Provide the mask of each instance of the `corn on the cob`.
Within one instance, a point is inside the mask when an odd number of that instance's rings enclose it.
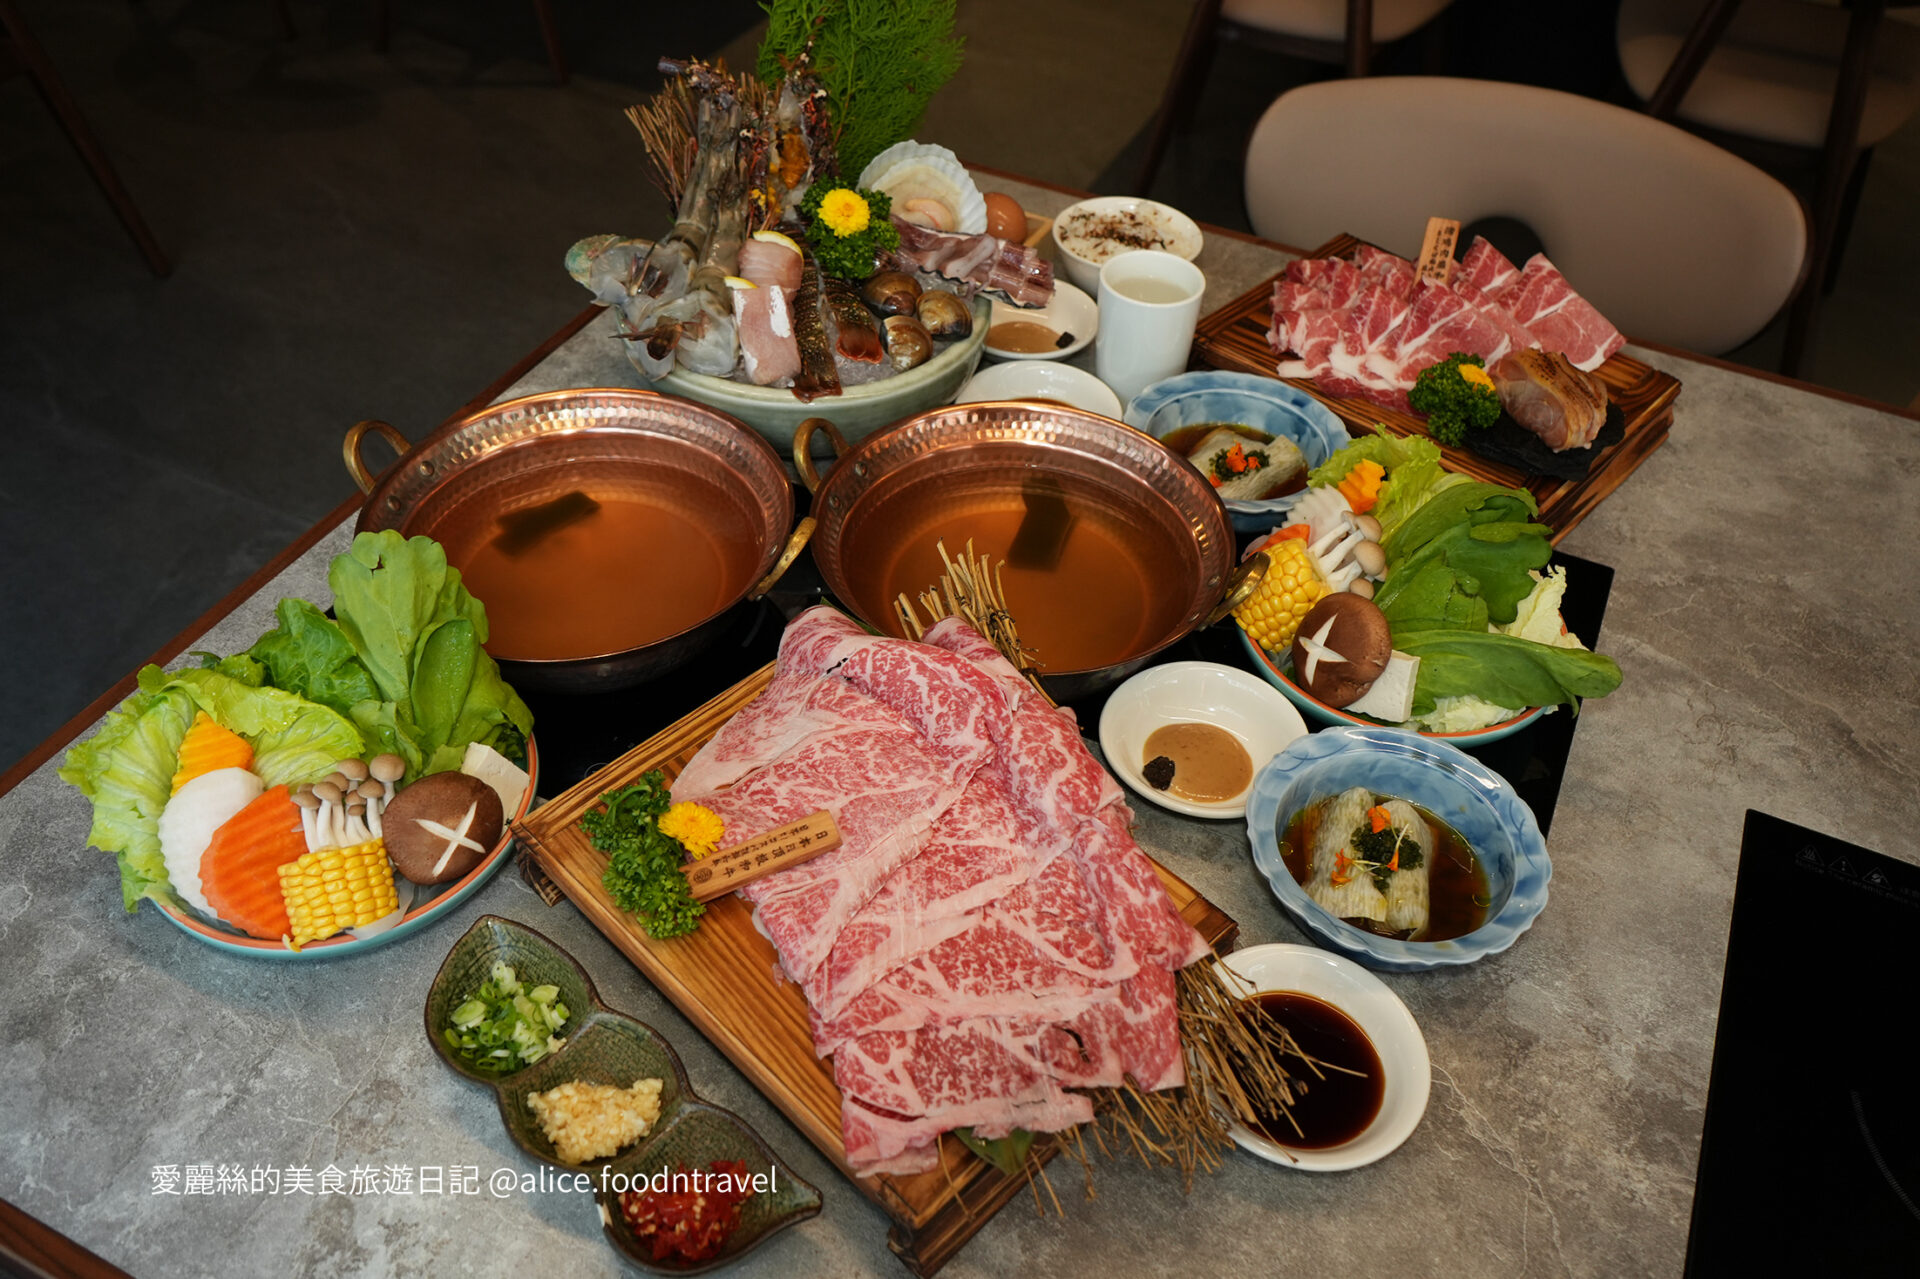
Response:
[[[171,785],[171,793],[177,793],[189,780],[209,772],[226,768],[250,768],[255,752],[244,739],[216,722],[204,711],[199,711],[177,749],[177,770]]]
[[[348,929],[372,923],[394,911],[398,904],[392,870],[382,840],[374,839],[348,847],[321,849],[277,868],[291,926],[291,943],[294,948]]]
[[[1255,594],[1233,611],[1237,622],[1263,648],[1278,653],[1289,647],[1303,618],[1331,589],[1304,543],[1296,538],[1274,539],[1261,548],[1269,555],[1269,568]]]

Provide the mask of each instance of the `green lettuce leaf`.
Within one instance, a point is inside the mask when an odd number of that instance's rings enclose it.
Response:
[[[448,565],[443,547],[430,539],[386,531],[358,534],[348,552],[334,559],[329,575],[339,628],[371,676],[378,692],[350,707],[354,722],[382,747],[408,760],[408,777],[460,767],[468,743],[480,741],[512,759],[524,760],[524,742],[532,727],[532,712],[500,676],[498,666],[483,648],[489,632],[484,606],[465,589],[460,572]]]
[[[339,626],[309,601],[286,597],[277,605],[278,628],[262,636],[244,656],[230,661],[251,659],[263,668],[270,684],[347,715],[356,703],[380,696],[372,676]]]
[[[105,717],[98,732],[69,751],[57,775],[80,790],[93,805],[89,844],[103,851],[118,854],[124,908],[131,913],[143,898],[166,900],[173,896],[158,838],[158,819],[170,796],[179,745],[193,720],[197,706],[185,688],[148,689],[142,686]],[[159,668],[149,666],[141,672],[143,680],[149,670],[158,674]]]
[[[1499,706],[1519,708],[1570,703],[1577,707],[1580,698],[1605,696],[1619,686],[1622,675],[1613,659],[1581,649],[1554,647],[1498,633],[1430,628],[1394,634],[1394,648],[1421,659],[1413,707],[1418,715],[1433,711],[1437,698],[1474,696]]]
[[[1380,464],[1387,472],[1373,514],[1381,523],[1383,537],[1393,532],[1434,494],[1472,481],[1468,477],[1443,469],[1441,449],[1422,435],[1396,436],[1376,425],[1375,434],[1360,438],[1339,450],[1308,476],[1310,485],[1336,485],[1359,461],[1370,460]]]
[[[250,686],[259,687],[270,682],[269,673],[263,664],[248,654],[239,654],[223,658],[213,653],[194,649],[190,655],[200,658],[203,668],[215,670]]]
[[[1544,567],[1551,557],[1550,527],[1516,520],[1477,524],[1460,523],[1451,526],[1394,565],[1374,600],[1395,627],[1444,619],[1457,627],[1480,630],[1488,623],[1505,624],[1513,622],[1519,604],[1533,592],[1536,582],[1532,571]],[[1459,596],[1478,598],[1482,605],[1478,618],[1461,610]],[[1447,576],[1453,578],[1450,591],[1444,584]],[[1445,605],[1436,610],[1436,599]]]
[[[268,787],[280,784],[297,785],[324,777],[344,758],[365,756],[365,742],[351,721],[335,711],[275,687],[252,688],[215,670],[187,669],[170,675],[151,665],[140,672],[141,688],[151,694],[183,689],[199,709],[204,710],[218,723],[247,739],[256,752],[251,768]]]

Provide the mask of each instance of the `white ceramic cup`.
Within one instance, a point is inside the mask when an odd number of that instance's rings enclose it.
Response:
[[[1205,283],[1204,274],[1189,261],[1159,250],[1136,250],[1112,258],[1101,268],[1098,291],[1099,329],[1096,341],[1096,373],[1126,403],[1147,385],[1186,370]]]

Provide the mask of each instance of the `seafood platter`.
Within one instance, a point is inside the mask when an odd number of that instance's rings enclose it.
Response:
[[[253,957],[308,962],[408,938],[478,891],[518,842],[524,875],[554,904],[564,895],[892,1222],[891,1245],[914,1272],[930,1275],[1016,1194],[1068,1213],[1046,1167],[1064,1156],[1089,1180],[1158,1173],[1192,1191],[1242,1149],[1293,1172],[1350,1168],[1385,1157],[1413,1133],[1426,1103],[1426,1045],[1399,997],[1368,973],[1498,960],[1546,905],[1545,807],[1459,747],[1571,732],[1572,711],[1621,682],[1613,660],[1590,650],[1606,585],[1557,555],[1533,491],[1460,471],[1424,432],[1344,434],[1291,393],[1233,400],[1219,378],[1143,431],[1055,396],[947,404],[978,362],[990,307],[1044,308],[1056,291],[1023,209],[980,192],[949,151],[911,140],[914,109],[868,129],[828,35],[777,4],[759,74],[673,61],[667,89],[631,112],[674,216],[655,242],[596,235],[573,246],[568,268],[616,313],[624,347],[655,388],[554,391],[480,409],[413,444],[383,422],[354,427],[344,453],[366,496],[351,546],[331,563],[328,604],[287,598],[251,647],[169,672],[156,668],[60,770],[93,804],[92,844],[118,857],[126,911],[148,902],[199,940]],[[596,1197],[608,1245],[640,1270],[684,1275],[726,1265],[821,1212],[822,1197],[734,1114],[703,1101],[676,1051],[653,1029],[603,1004],[583,967],[530,928],[488,915],[454,945],[426,1001],[425,1034],[447,1068],[494,1093],[509,1137],[529,1158],[563,1170],[618,1170],[631,1184]],[[1330,949],[1225,963],[1239,926],[1141,847],[1130,792],[1185,820],[1247,822],[1247,876]],[[359,460],[368,434],[404,452],[383,476]],[[943,54],[938,30],[916,34],[923,59]]]
[[[652,386],[723,409],[762,431],[784,450],[798,422],[826,410],[851,438],[952,398],[975,369],[990,331],[989,293],[1018,308],[1046,308],[1054,296],[1053,266],[1028,240],[1029,217],[1010,196],[982,193],[952,150],[907,139],[875,152],[844,154],[827,93],[804,52],[772,82],[702,64],[663,63],[673,76],[669,89],[629,113],[647,147],[657,184],[675,210],[672,226],[652,243],[604,233],[581,240],[566,255],[569,273],[614,311],[629,356]]]

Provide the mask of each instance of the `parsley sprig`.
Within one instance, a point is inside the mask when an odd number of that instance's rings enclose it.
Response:
[[[1371,875],[1379,892],[1385,893],[1392,876],[1397,871],[1419,869],[1425,856],[1411,832],[1390,825],[1376,831],[1363,824],[1352,833],[1349,844],[1355,855],[1351,860],[1351,866]]]
[[[649,936],[661,940],[693,932],[706,907],[692,898],[686,876],[680,870],[685,851],[678,842],[658,829],[658,819],[669,810],[671,799],[663,771],[654,769],[632,784],[603,796],[605,808],[584,813],[579,821],[594,846],[611,856],[602,882],[618,906],[637,915]]]

